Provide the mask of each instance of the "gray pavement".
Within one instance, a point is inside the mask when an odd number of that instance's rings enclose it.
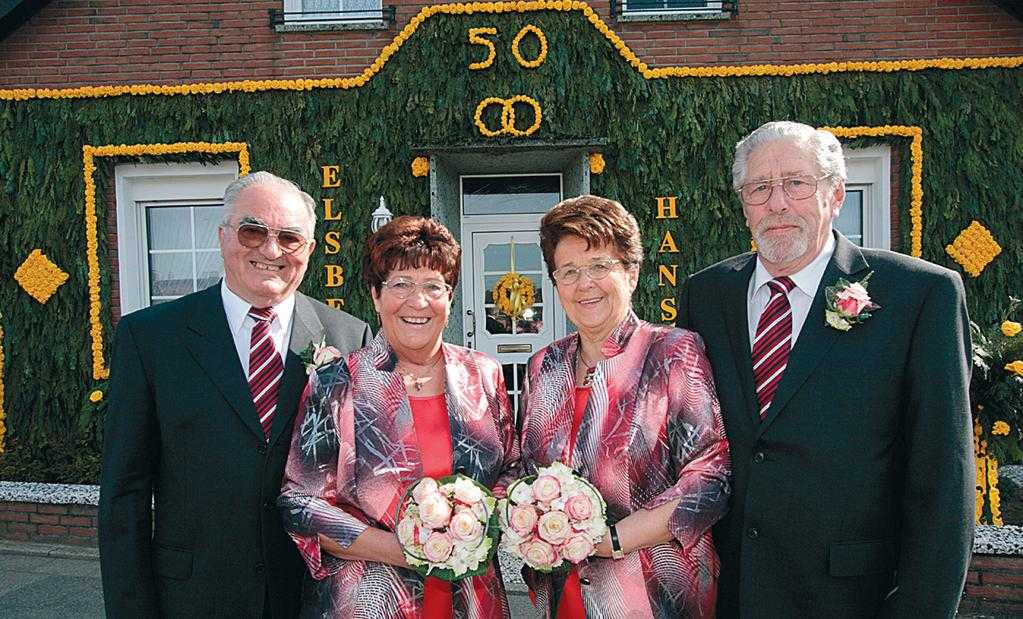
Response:
[[[66,618],[83,619],[104,617],[98,553],[95,548],[6,541],[0,539],[0,617],[7,619],[49,619]],[[509,597],[513,617],[532,617],[531,605],[522,588],[512,585]]]

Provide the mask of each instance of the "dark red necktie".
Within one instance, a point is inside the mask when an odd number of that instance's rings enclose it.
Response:
[[[792,315],[791,308],[787,295],[795,286],[789,277],[781,277],[772,280],[767,283],[771,291],[771,297],[759,319],[752,349],[752,359],[756,393],[759,405],[759,415],[761,419],[765,417],[787,365],[787,361],[791,347],[792,331]]]
[[[256,321],[251,333],[248,375],[248,384],[264,435],[269,440],[273,419],[277,404],[280,382],[283,372],[283,364],[270,332],[270,326],[275,315],[272,308],[258,308],[252,307],[248,315]]]

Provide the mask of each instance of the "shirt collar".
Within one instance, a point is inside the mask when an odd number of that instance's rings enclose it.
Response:
[[[825,245],[815,259],[798,272],[789,276],[796,287],[809,297],[815,296],[825,270],[834,252],[836,243],[833,231],[828,237]],[[753,285],[750,291],[750,299],[765,285],[774,278],[767,270],[758,256],[755,269]]]
[[[225,279],[221,279],[221,295],[230,330],[233,335],[240,333],[252,305],[230,290]],[[286,331],[290,324],[295,305],[295,295],[291,294],[278,304],[272,306],[280,325]]]

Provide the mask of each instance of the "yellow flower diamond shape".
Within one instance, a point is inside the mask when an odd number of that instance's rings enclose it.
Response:
[[[978,277],[983,270],[1002,250],[1001,246],[997,243],[991,233],[981,224],[977,221],[973,221],[967,228],[962,231],[950,245],[946,246],[946,252],[957,262],[973,277]]]
[[[43,254],[40,249],[34,249],[19,267],[14,275],[15,279],[27,293],[41,303],[45,304],[61,285],[65,283],[69,276]]]

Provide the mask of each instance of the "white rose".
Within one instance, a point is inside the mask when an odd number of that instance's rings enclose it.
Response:
[[[433,478],[426,477],[421,479],[413,489],[412,496],[416,503],[421,503],[428,496],[433,495],[438,493],[438,487],[437,483]]]
[[[452,514],[450,505],[445,497],[439,494],[432,494],[424,498],[419,505],[419,513],[423,524],[434,529],[438,529],[447,525]]]
[[[594,549],[594,545],[587,536],[579,534],[573,536],[562,546],[561,551],[564,558],[573,563],[578,563],[591,555]]]
[[[520,482],[513,485],[509,498],[511,502],[517,504],[532,503],[534,499],[533,491],[530,484]]]
[[[482,501],[484,494],[476,484],[468,478],[460,477],[454,483],[454,496],[456,500],[467,505],[472,505]]]
[[[537,531],[539,536],[544,540],[553,544],[557,544],[564,540],[572,531],[569,517],[564,512],[558,511],[551,511],[540,516],[537,525]]]
[[[416,525],[412,518],[406,517],[400,520],[395,530],[395,532],[401,545],[406,548],[416,545],[415,535],[416,531]]]
[[[483,534],[483,528],[480,522],[471,511],[460,511],[451,518],[449,526],[449,531],[454,539],[466,542],[471,542],[479,540]]]
[[[539,475],[532,484],[532,493],[537,500],[548,503],[560,497],[561,490],[560,483],[556,477],[549,475]]]

